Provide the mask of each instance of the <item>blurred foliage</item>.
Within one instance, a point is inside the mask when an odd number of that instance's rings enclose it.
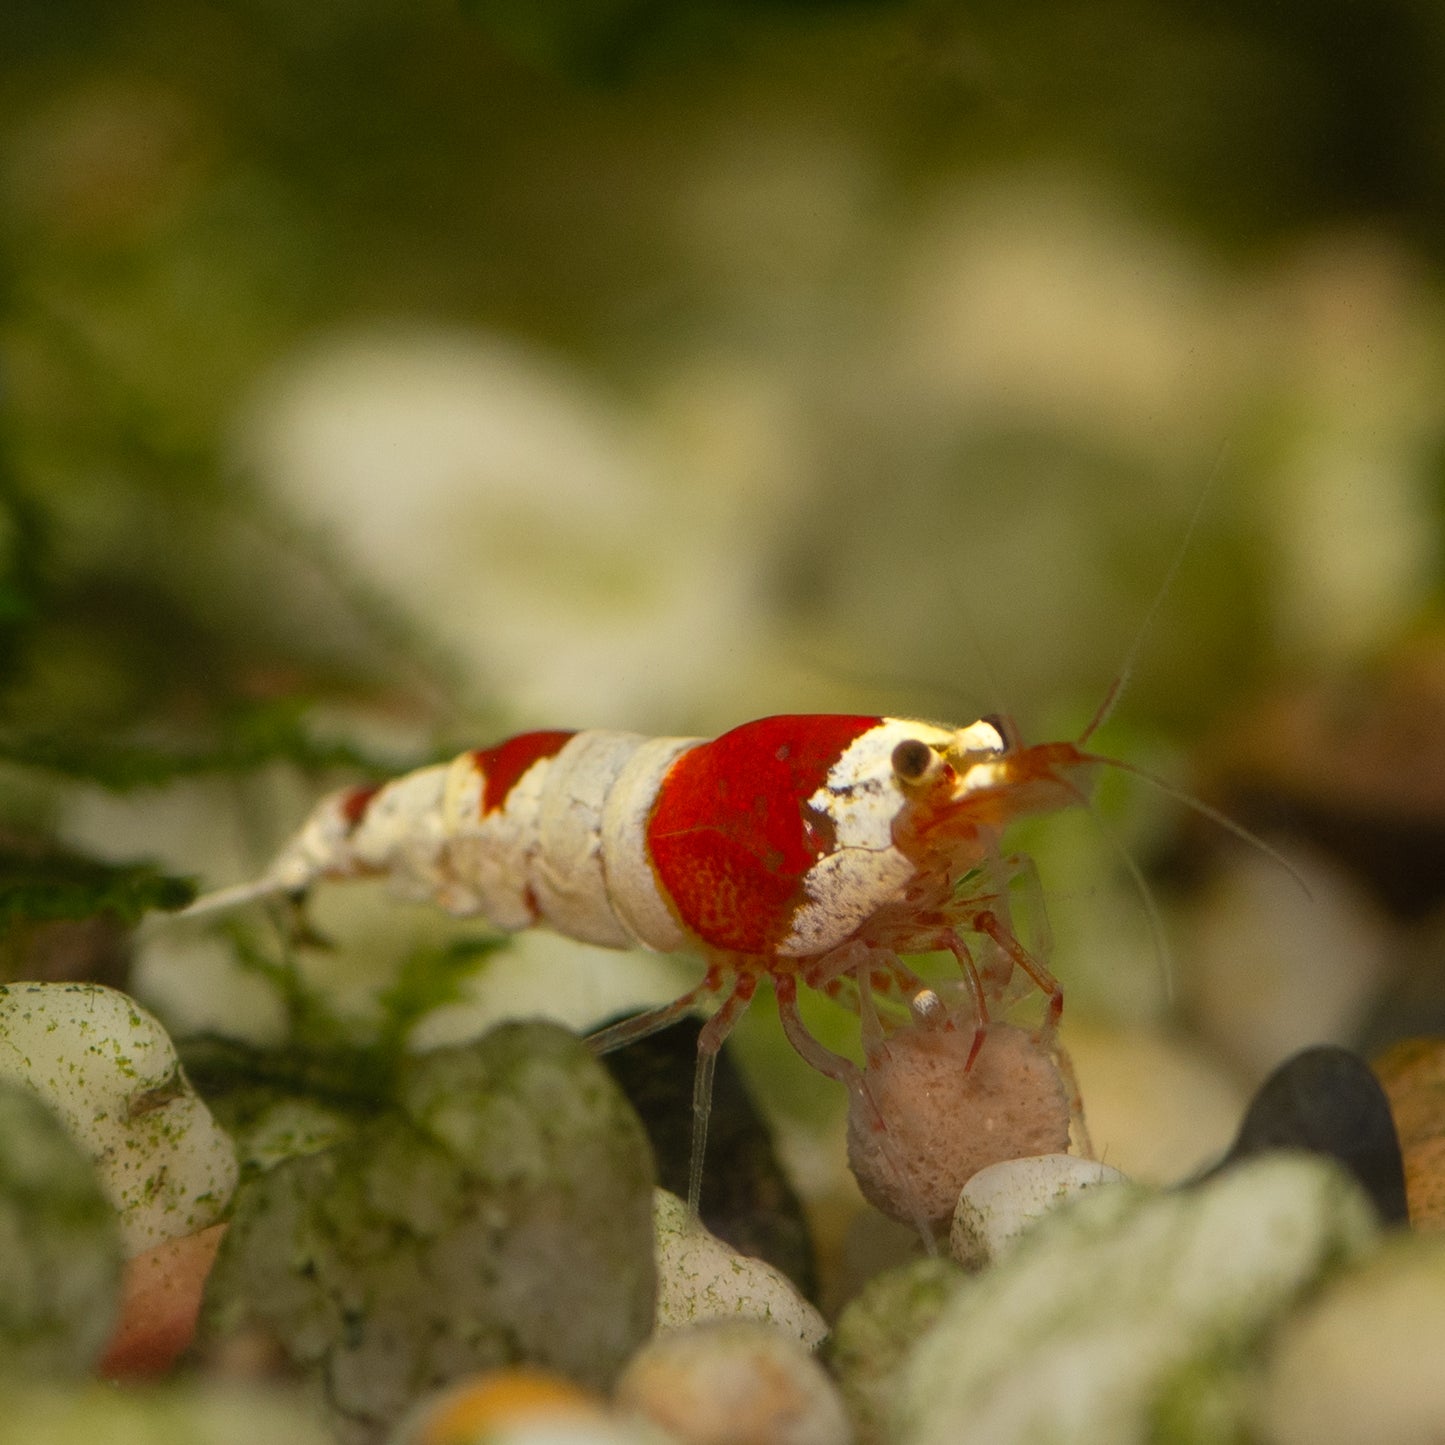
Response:
[[[273,0],[11,0],[0,11],[0,763],[56,800],[48,821],[61,830],[68,786],[139,789],[206,772],[242,775],[268,762],[369,776],[428,757],[510,707],[488,676],[464,673],[411,597],[388,597],[338,548],[292,516],[244,445],[248,414],[276,372],[327,333],[375,321],[424,321],[520,339],[598,379],[621,411],[664,408],[679,364],[745,357],[764,395],[783,377],[818,442],[762,553],[756,588],[790,644],[872,678],[919,677],[937,694],[962,672],[960,637],[995,615],[1053,618],[1057,638],[1034,668],[1098,695],[1168,558],[1175,515],[1157,497],[1197,496],[1212,469],[1245,492],[1267,471],[1300,402],[1285,389],[1223,413],[1233,450],[1162,458],[1106,434],[1086,399],[1066,421],[950,401],[894,422],[889,378],[861,405],[891,332],[849,372],[813,375],[850,351],[867,304],[905,271],[903,237],[952,200],[1013,171],[1054,172],[1123,204],[1223,267],[1254,265],[1309,233],[1360,226],[1393,238],[1431,286],[1445,255],[1445,11],[1429,0],[1153,4],[905,0],[545,0],[334,0],[292,7]],[[1273,559],[1258,522],[1220,509],[1198,536],[1138,711],[1175,726],[1270,674]],[[7,918],[51,918],[102,907],[126,916],[182,896],[161,872],[80,859],[62,876],[3,863]],[[359,715],[399,724],[406,741],[394,751],[366,742]],[[936,479],[881,507],[879,475]],[[1038,690],[1018,648],[1002,672],[1026,698]],[[1032,571],[1001,564],[1019,535],[1038,553]],[[820,169],[818,200],[790,211],[788,196]],[[1081,607],[1061,557],[1095,590]],[[664,561],[673,545],[660,528],[650,554]]]
[[[195,896],[195,887],[189,880],[170,876],[149,865],[106,865],[94,860],[56,853],[33,855],[21,850],[0,847],[0,931],[28,921],[84,918],[106,912],[132,924],[148,910],[181,908]]]
[[[296,948],[327,947],[326,940],[306,935],[305,922],[297,918],[297,939],[278,957],[239,927],[230,931],[240,964],[265,979],[284,1005],[285,1034],[273,1044],[256,1044],[214,1035],[193,1038],[181,1046],[187,1071],[230,1127],[243,1132],[255,1117],[283,1098],[304,1097],[362,1116],[393,1101],[398,1069],[406,1056],[409,1030],[423,1015],[463,997],[464,987],[502,943],[496,936],[467,936],[437,947],[416,948],[398,963],[393,981],[378,994],[376,1012],[366,1020],[345,1015],[297,966]]]

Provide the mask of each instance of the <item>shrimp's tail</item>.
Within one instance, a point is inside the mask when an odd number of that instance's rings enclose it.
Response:
[[[253,902],[268,901],[273,899],[294,897],[301,891],[283,881],[270,877],[265,877],[253,881],[221,888],[202,894],[184,908],[176,911],[174,917],[187,919],[207,916],[237,908]]]
[[[378,789],[371,787],[348,789],[325,798],[316,806],[299,831],[259,878],[205,893],[174,916],[188,918],[205,916],[259,901],[300,898],[314,884],[325,878],[355,876],[360,870],[350,845],[364,808]]]

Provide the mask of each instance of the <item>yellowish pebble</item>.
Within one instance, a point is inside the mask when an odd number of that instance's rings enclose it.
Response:
[[[493,1433],[535,1424],[583,1423],[604,1420],[608,1412],[603,1401],[565,1378],[543,1371],[520,1366],[482,1372],[453,1386],[423,1404],[398,1437],[396,1445],[468,1445],[491,1437]]]

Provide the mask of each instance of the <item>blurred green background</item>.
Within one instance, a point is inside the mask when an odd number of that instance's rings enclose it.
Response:
[[[0,19],[0,835],[11,971],[34,971],[41,922],[128,917],[181,896],[172,873],[227,883],[250,873],[326,782],[413,763],[529,725],[708,733],[770,711],[1011,712],[1029,738],[1077,735],[1123,664],[1177,560],[1106,745],[1226,802],[1240,769],[1330,800],[1344,775],[1433,802],[1436,772],[1445,360],[1445,11],[1435,3],[750,3],[185,0],[7,0]],[[1139,934],[1123,988],[1157,974],[1158,956],[1114,858],[1088,831],[1043,866],[1070,937],[1067,897],[1107,900],[1098,929]],[[1118,830],[1158,874],[1179,810],[1154,797],[1144,824],[1105,799]],[[1255,710],[1290,687],[1331,707],[1264,728]],[[109,924],[81,962],[91,972],[126,949]],[[1368,708],[1404,666],[1403,702],[1383,723]],[[1187,764],[1216,748],[1225,785]]]

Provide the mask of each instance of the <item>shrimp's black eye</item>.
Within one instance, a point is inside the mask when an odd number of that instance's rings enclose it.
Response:
[[[924,780],[939,762],[938,756],[928,744],[919,739],[906,739],[896,746],[892,754],[892,766],[898,780],[905,785],[916,785]]]

